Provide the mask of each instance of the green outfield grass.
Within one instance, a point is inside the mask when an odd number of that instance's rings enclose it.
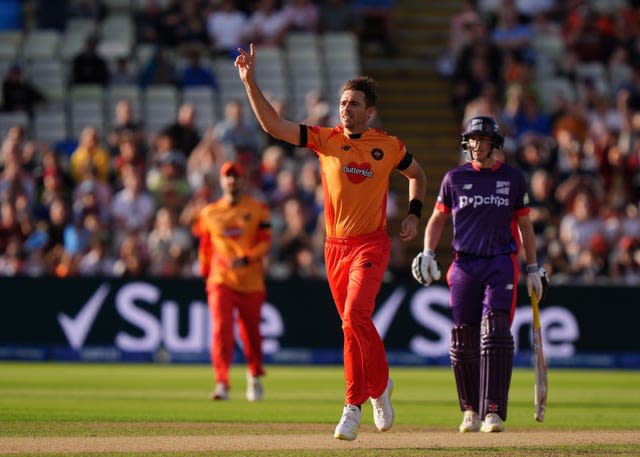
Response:
[[[265,381],[265,401],[249,404],[244,398],[244,367],[233,367],[231,402],[211,402],[206,398],[213,384],[210,366],[203,365],[14,363],[0,362],[0,437],[93,437],[167,435],[171,423],[175,434],[185,433],[178,424],[190,424],[188,435],[214,435],[218,433],[242,433],[244,423],[255,434],[275,433],[282,435],[299,433],[295,428],[288,430],[286,424],[306,424],[330,435],[341,412],[343,396],[343,374],[340,366],[268,366]],[[614,430],[637,434],[640,429],[640,371],[611,371],[552,369],[549,373],[549,401],[545,423],[537,423],[533,418],[533,371],[528,369],[517,369],[513,374],[507,431]],[[395,381],[394,402],[397,429],[454,431],[460,419],[451,370],[439,367],[391,367],[391,375]],[[372,450],[351,454],[319,450],[315,453],[297,452],[280,452],[256,454],[247,451],[220,453],[214,455],[361,455],[365,456],[384,455]],[[587,450],[579,455],[640,455],[640,450],[632,446],[612,446],[601,453]],[[572,455],[563,447],[558,447],[559,454],[543,450],[525,455]],[[115,455],[198,455],[185,453],[116,453]],[[238,424],[240,432],[222,427],[207,427],[211,423]],[[407,448],[406,453],[393,452],[399,456],[428,455]],[[363,417],[363,428],[372,423],[369,406]],[[482,449],[467,449],[467,453],[438,455],[473,455]],[[258,424],[281,424],[276,430]]]

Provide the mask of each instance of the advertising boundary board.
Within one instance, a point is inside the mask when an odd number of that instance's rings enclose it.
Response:
[[[91,278],[59,279],[58,278],[0,278],[3,317],[0,321],[0,360],[30,360],[201,363],[209,363],[210,320],[203,283],[198,280],[179,280]],[[544,349],[549,366],[640,369],[640,339],[635,337],[635,323],[640,319],[640,309],[637,305],[640,287],[568,286],[550,287],[548,297],[540,308]],[[282,364],[338,364],[342,362],[342,336],[340,322],[325,281],[292,280],[268,281],[268,299],[263,308],[261,328],[266,362]],[[449,291],[442,282],[424,289],[411,281],[396,281],[382,284],[373,319],[386,344],[390,365],[447,365],[451,319],[448,305]],[[512,326],[516,347],[515,366],[531,366],[531,308],[524,287],[520,287]],[[238,349],[235,360],[241,361],[241,353]]]

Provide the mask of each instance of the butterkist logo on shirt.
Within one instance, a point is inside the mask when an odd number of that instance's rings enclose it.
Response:
[[[362,182],[366,178],[373,178],[373,172],[370,164],[366,163],[361,164],[357,164],[353,162],[348,163],[350,164],[343,165],[342,170],[347,176],[350,181],[356,184]]]

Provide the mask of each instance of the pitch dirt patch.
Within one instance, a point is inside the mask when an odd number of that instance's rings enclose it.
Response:
[[[48,431],[52,436],[0,436],[0,455],[24,453],[68,453],[91,452],[97,453],[118,452],[159,452],[249,451],[353,449],[404,449],[491,448],[541,446],[630,445],[640,445],[640,431],[583,430],[573,431],[518,430],[497,434],[458,434],[455,430],[431,429],[398,426],[386,433],[375,432],[372,427],[364,426],[355,442],[345,442],[332,439],[333,426],[326,424],[236,424],[223,423],[171,424],[110,423],[78,424],[77,434],[57,433],[54,427]],[[59,426],[66,429],[74,429],[74,423]]]

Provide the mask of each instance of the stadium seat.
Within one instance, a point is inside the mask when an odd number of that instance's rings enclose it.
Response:
[[[152,85],[147,88],[143,96],[143,118],[146,132],[149,136],[149,140],[163,128],[169,124],[175,122],[177,116],[179,97],[178,91],[174,86],[166,85]]]
[[[12,127],[18,125],[22,126],[28,130],[30,126],[29,119],[26,113],[21,111],[19,112],[0,112],[0,135],[3,139],[5,137],[8,130]]]
[[[287,89],[289,82],[286,73],[285,59],[282,51],[279,47],[263,46],[256,49],[256,65],[259,70],[256,75],[257,80],[264,92],[278,99],[287,99]]]
[[[101,134],[105,134],[104,115],[104,89],[99,85],[87,84],[89,85],[77,85],[71,88],[69,95],[69,109],[71,124],[70,134],[74,138],[78,138],[81,131],[87,126],[91,125],[95,126],[99,129]]]
[[[27,33],[23,43],[22,52],[22,57],[27,60],[41,58],[53,58],[58,57],[59,46],[61,38],[59,32],[55,30],[46,30],[34,29]]]
[[[33,128],[34,132],[34,136],[39,141],[52,144],[68,139],[67,120],[63,110],[47,108],[45,109],[37,109],[34,118],[34,123]]]
[[[219,98],[217,93],[212,89],[208,87],[185,87],[182,92],[182,103],[190,103],[196,108],[196,118],[195,122],[200,132],[204,132],[220,119],[220,113],[221,109],[219,105]]]
[[[223,57],[214,59],[214,70],[220,89],[220,105],[225,106],[230,100],[239,100],[248,107],[248,100],[243,86],[238,76],[238,71],[235,67],[232,58]]]
[[[297,32],[288,34],[285,40],[285,47],[286,55],[293,91],[293,96],[290,105],[298,111],[292,114],[298,119],[304,117],[306,113],[305,104],[306,95],[311,91],[318,91],[323,94],[326,89],[325,79],[319,40],[318,35],[310,33]]]
[[[0,31],[0,60],[10,61],[18,59],[20,53],[20,49],[22,44],[22,33],[19,31]]]
[[[39,58],[30,60],[27,64],[26,69],[26,73],[30,81],[39,89],[46,93],[53,91],[61,91],[65,89],[67,85],[67,74],[64,63],[61,60],[53,58]]]

